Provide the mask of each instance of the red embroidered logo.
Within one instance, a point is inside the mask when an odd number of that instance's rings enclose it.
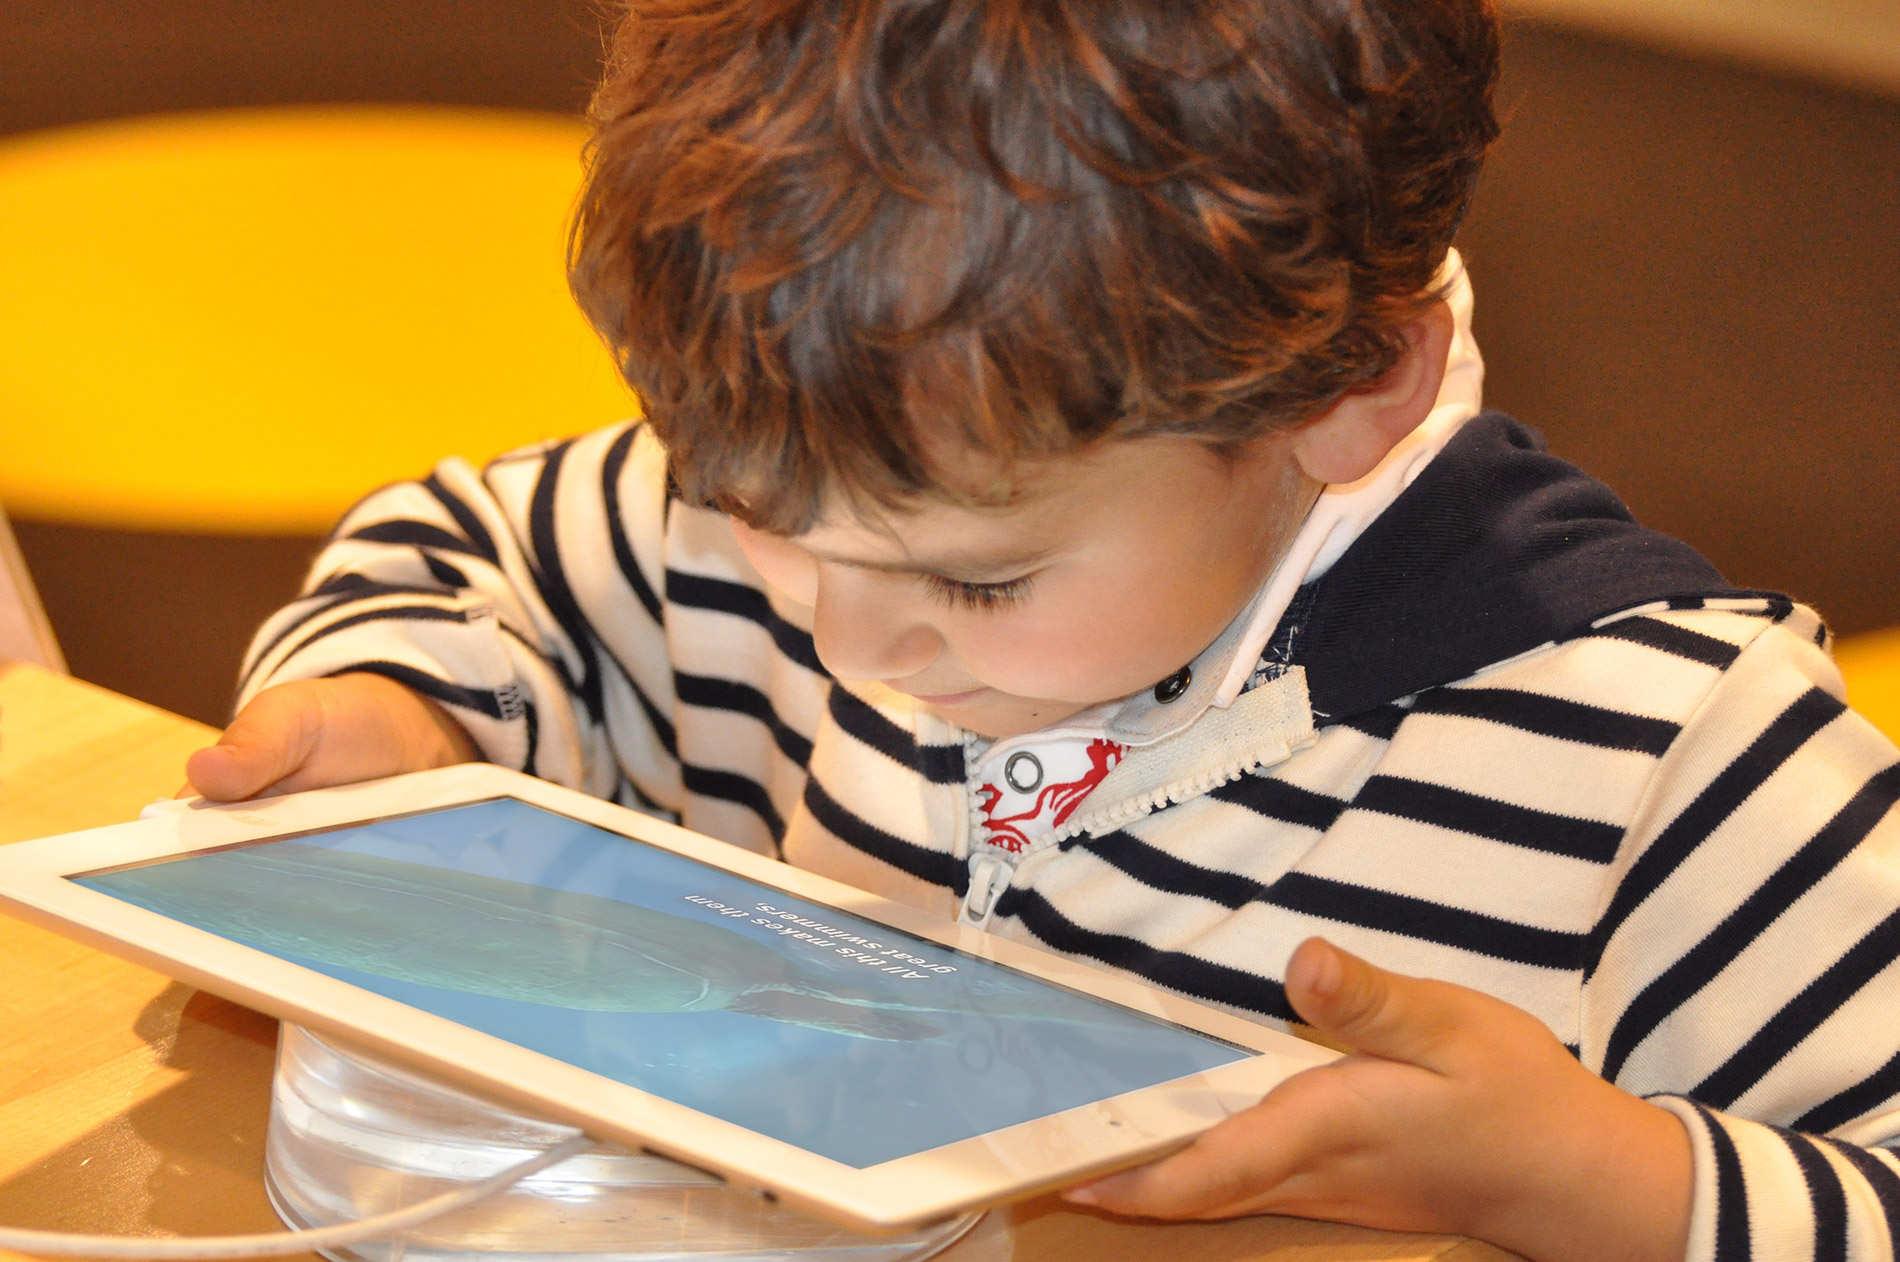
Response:
[[[1122,759],[1124,747],[1107,739],[1097,738],[1090,741],[1086,749],[1089,767],[1078,779],[1041,785],[1031,807],[1018,813],[999,817],[995,812],[1008,795],[1001,786],[987,781],[978,788],[978,795],[988,844],[1015,854],[1024,851],[1034,838],[1030,834],[1042,835],[1061,827],[1088,795]]]

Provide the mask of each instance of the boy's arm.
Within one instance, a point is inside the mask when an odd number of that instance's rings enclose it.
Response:
[[[381,771],[431,765],[470,753],[605,797],[669,809],[678,801],[679,771],[671,750],[674,694],[660,602],[666,488],[663,452],[638,424],[501,457],[479,474],[461,460],[446,461],[426,480],[384,488],[353,508],[317,559],[301,598],[268,621],[246,655],[239,714],[226,739],[241,739],[264,691],[292,681],[323,681],[338,721],[357,712],[359,737],[381,724],[392,733],[383,743],[421,759]],[[365,674],[402,686],[386,711],[363,717],[384,702],[361,687]],[[320,780],[352,779],[332,764]],[[318,722],[304,713],[289,724]]]
[[[1900,1253],[1900,1004],[1900,750],[1844,704],[1840,674],[1815,643],[1823,634],[1805,610],[1744,648],[1666,757],[1629,837],[1616,893],[1599,917],[1584,995],[1583,1059],[1607,1078],[1672,1110],[1690,1131],[1697,1165],[1690,1259],[1895,1259]]]
[[[1580,1044],[1574,1057],[1532,1018],[1475,991],[1388,973],[1340,955],[1341,985],[1315,985],[1332,953],[1309,944],[1288,970],[1288,996],[1309,1021],[1362,1053],[1295,1079],[1174,1158],[1094,1185],[1090,1200],[1112,1210],[1172,1217],[1275,1211],[1479,1235],[1542,1260],[1599,1257],[1891,1262],[1900,1233],[1900,1162],[1888,1147],[1900,1133],[1900,750],[1841,705],[1839,675],[1798,629],[1773,628],[1737,655],[1663,761],[1626,843],[1616,883],[1590,942]]]

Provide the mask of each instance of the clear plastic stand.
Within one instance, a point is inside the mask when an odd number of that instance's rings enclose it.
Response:
[[[863,1236],[798,1213],[697,1170],[651,1154],[605,1145],[550,1167],[483,1201],[418,1227],[403,1240],[370,1242],[325,1254],[341,1262],[556,1262],[582,1254],[591,1262],[908,1262],[929,1257],[964,1235],[983,1215],[968,1215],[897,1238]],[[280,1041],[267,1143],[265,1182],[274,1209],[293,1228],[328,1226],[404,1206],[497,1173],[576,1133],[572,1127],[521,1115],[286,1023]]]

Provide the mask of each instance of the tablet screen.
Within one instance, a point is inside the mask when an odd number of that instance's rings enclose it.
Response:
[[[515,799],[499,799],[86,874],[77,883],[859,1169],[1248,1058],[1251,1052],[821,905]]]

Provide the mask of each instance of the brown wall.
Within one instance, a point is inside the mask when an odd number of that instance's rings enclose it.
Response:
[[[162,111],[287,103],[435,102],[560,110],[581,109],[596,71],[602,39],[599,15],[611,6],[591,0],[63,0],[23,3],[0,4],[0,40],[5,72],[0,75],[0,132],[18,131],[76,121]]]
[[[1545,429],[1555,449],[1618,486],[1644,520],[1691,540],[1739,582],[1785,589],[1814,602],[1844,631],[1900,623],[1900,103],[1640,49],[1614,41],[1522,25],[1512,29],[1504,103],[1510,117],[1464,242],[1478,290],[1478,332],[1490,365],[1490,400]],[[63,0],[57,5],[0,5],[0,133],[132,113],[279,102],[428,101],[572,110],[582,101],[601,45],[596,0]],[[314,541],[138,536],[23,521],[18,532],[76,673],[214,723],[224,718],[237,656],[250,627],[290,593]]]
[[[1509,117],[1464,240],[1477,289],[1477,331],[1489,365],[1489,400],[1544,428],[1554,449],[1616,486],[1644,521],[1694,542],[1736,582],[1785,590],[1813,603],[1842,631],[1900,623],[1900,103],[1523,25],[1512,28],[1502,102]]]

